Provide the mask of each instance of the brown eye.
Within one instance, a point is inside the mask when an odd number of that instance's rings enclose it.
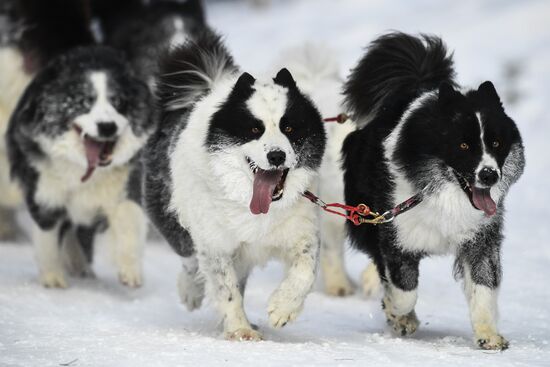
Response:
[[[494,141],[492,144],[493,148],[498,148],[500,145],[499,141]]]
[[[255,127],[251,129],[252,133],[255,134],[255,135],[260,133],[260,129],[256,127]]]
[[[284,128],[284,132],[287,133],[291,133],[293,132],[293,128],[289,126],[287,126]]]
[[[466,143],[464,142],[460,144],[460,148],[463,150],[467,150],[469,149],[469,145]]]

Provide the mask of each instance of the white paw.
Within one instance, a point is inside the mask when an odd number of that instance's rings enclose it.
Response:
[[[303,307],[303,300],[297,302],[292,300],[296,297],[279,291],[277,291],[271,296],[268,307],[268,314],[270,323],[273,327],[278,328],[284,327],[289,322],[294,321],[301,311]]]
[[[380,279],[377,268],[372,262],[367,267],[363,272],[361,276],[363,293],[369,298],[374,296],[381,291],[381,284]]]
[[[263,340],[262,334],[257,331],[250,328],[241,328],[234,331],[225,333],[225,339],[232,341],[259,341]]]
[[[325,293],[332,296],[341,297],[345,297],[350,295],[354,293],[354,286],[345,274],[343,274],[340,276],[328,276],[325,272],[324,277],[324,285]]]
[[[396,315],[392,313],[391,308],[387,306],[388,302],[386,299],[382,302],[382,306],[385,312],[387,319],[388,324],[392,327],[395,333],[401,336],[407,336],[413,334],[417,329],[419,325],[419,321],[414,310],[404,315]]]
[[[502,336],[498,334],[494,334],[490,335],[476,336],[476,343],[481,349],[488,350],[504,350],[509,348],[509,342]]]
[[[188,311],[192,311],[200,307],[204,298],[204,283],[199,281],[194,277],[190,276],[187,272],[183,271],[179,274],[178,281],[178,286],[179,294],[181,302],[185,305]]]
[[[58,271],[45,271],[40,274],[40,281],[43,286],[49,288],[67,288],[67,284],[64,272],[60,270]]]
[[[119,266],[118,275],[120,283],[129,287],[135,288],[140,287],[143,283],[143,281],[140,267],[136,265],[125,265],[123,266]]]

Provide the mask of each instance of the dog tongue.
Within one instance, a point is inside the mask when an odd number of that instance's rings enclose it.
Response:
[[[254,176],[253,191],[250,207],[251,212],[256,215],[268,213],[270,205],[272,201],[272,196],[275,188],[281,179],[283,172],[282,170],[273,170],[267,171],[259,169]]]
[[[91,176],[98,165],[100,161],[100,157],[102,153],[104,143],[98,142],[93,140],[86,136],[84,139],[84,144],[86,156],[88,163],[88,167],[86,173],[81,177],[81,182],[87,181]]]
[[[476,208],[485,212],[487,216],[491,216],[495,214],[497,210],[496,204],[493,200],[490,195],[490,189],[483,189],[472,187],[472,196],[473,202]]]

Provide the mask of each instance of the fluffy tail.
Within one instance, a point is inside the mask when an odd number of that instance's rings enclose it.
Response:
[[[204,32],[194,39],[188,41],[182,45],[173,49],[161,61],[157,89],[157,95],[163,111],[169,112],[186,110],[194,105],[196,101],[208,93],[214,84],[227,75],[236,72],[238,69],[228,51],[225,47],[220,36],[209,30]]]
[[[371,120],[380,112],[383,106],[385,111],[391,111],[400,115],[411,101],[424,91],[436,89],[443,81],[455,86],[452,54],[448,53],[445,45],[439,37],[427,35],[416,37],[404,33],[397,32],[383,35],[371,43],[365,55],[353,70],[344,87],[345,103],[346,108],[355,116],[356,121],[362,125]]]

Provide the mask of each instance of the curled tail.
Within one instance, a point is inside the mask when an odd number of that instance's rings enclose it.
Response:
[[[423,92],[437,88],[443,81],[455,86],[452,54],[448,53],[447,49],[441,38],[429,35],[413,36],[404,33],[394,32],[382,36],[372,42],[369,46],[366,53],[353,70],[344,86],[345,104],[346,108],[354,115],[357,122],[363,125],[377,115],[382,107],[395,113],[401,114],[412,100]]]
[[[226,75],[235,73],[238,69],[234,62],[232,57],[222,42],[221,37],[212,31],[206,30],[193,40],[189,40],[184,44],[173,49],[160,61],[160,69],[157,84],[157,94],[162,110],[168,112],[187,110],[211,90],[212,86]]]

